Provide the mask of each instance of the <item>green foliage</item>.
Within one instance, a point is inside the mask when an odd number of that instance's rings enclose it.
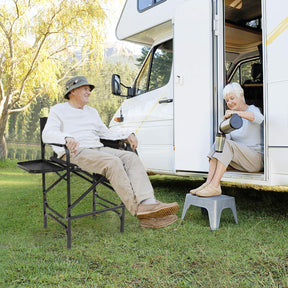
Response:
[[[12,160],[16,160],[16,159],[20,161],[30,160],[41,159],[41,154],[40,141],[39,139],[39,144],[18,144],[8,143],[8,159]]]
[[[45,96],[38,97],[34,100],[32,104],[22,113],[12,113],[9,118],[8,123],[8,132],[6,136],[9,142],[17,142],[36,143],[36,144],[40,143],[40,133],[39,118],[44,116],[48,116],[49,109],[56,102],[52,102],[47,95],[43,95]]]
[[[141,55],[136,59],[138,63],[137,64],[138,67],[140,68],[142,65],[148,54],[150,50],[150,48],[145,46],[146,47],[142,47],[141,51]]]

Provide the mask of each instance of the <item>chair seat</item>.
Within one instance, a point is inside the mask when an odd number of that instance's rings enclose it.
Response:
[[[30,173],[42,173],[55,172],[62,171],[66,169],[65,167],[62,167],[56,164],[51,161],[43,159],[44,160],[40,159],[38,160],[34,160],[30,161],[20,162],[17,163],[17,167],[29,172]]]

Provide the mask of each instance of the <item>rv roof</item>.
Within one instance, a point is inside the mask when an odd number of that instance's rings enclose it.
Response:
[[[249,0],[225,0],[225,18],[230,22],[232,22],[239,25],[243,24],[248,21],[261,17],[261,1]]]
[[[262,43],[262,38],[261,31],[257,31],[241,27],[226,22],[225,27],[225,47],[226,51],[233,52],[237,52],[241,53],[246,52],[250,52],[256,50],[257,50],[257,46]]]
[[[150,46],[156,41],[163,38],[172,37],[173,35],[173,18],[177,7],[186,0],[167,0],[149,9],[139,12],[137,8],[137,0],[127,0],[124,7],[116,29],[116,34],[119,40],[125,40],[144,45]],[[261,0],[225,0],[225,22],[227,23],[226,32],[228,34],[229,44],[228,46],[230,51],[234,51],[237,44],[238,48],[243,50],[246,44],[246,52],[252,49],[251,45],[255,47],[261,39],[261,33],[256,33],[261,31]],[[237,26],[238,28],[237,33],[241,33],[236,42],[234,34]],[[248,29],[240,29],[244,27]]]
[[[172,20],[174,16],[176,7],[186,0],[167,0],[157,5],[152,8],[139,12],[137,8],[137,0],[127,0],[125,4],[120,18],[116,30],[116,34],[119,40],[125,40],[141,44],[150,46],[154,43],[156,39],[159,40],[159,38],[167,38],[168,35],[172,36],[173,31],[173,27]]]

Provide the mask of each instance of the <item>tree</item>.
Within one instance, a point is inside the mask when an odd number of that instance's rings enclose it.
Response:
[[[140,68],[142,65],[148,54],[150,50],[150,48],[146,46],[145,46],[143,47],[142,47],[141,51],[141,55],[136,59],[137,63],[138,61],[137,66]]]
[[[103,28],[106,15],[102,6],[111,0],[95,0],[91,1],[81,0],[6,0],[0,7],[0,50],[0,159],[5,158],[7,153],[6,143],[4,135],[9,114],[25,111],[38,96],[47,94],[52,98],[57,98],[63,86],[63,82],[69,76],[75,75],[77,69],[95,71],[101,66],[103,55]]]

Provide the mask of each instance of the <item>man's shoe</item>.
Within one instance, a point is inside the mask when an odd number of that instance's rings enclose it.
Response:
[[[197,192],[196,195],[202,197],[209,197],[218,196],[222,194],[221,188],[220,184],[218,187],[214,187],[212,184],[207,185],[204,189],[201,189],[203,190]]]
[[[208,185],[210,185],[206,182],[205,181],[202,185],[195,189],[190,190],[190,193],[194,195],[196,195],[196,193],[200,191],[206,187]]]
[[[158,218],[140,219],[140,224],[142,227],[149,228],[160,228],[165,227],[173,223],[177,220],[177,215],[170,215],[166,216]]]
[[[157,218],[175,214],[178,210],[179,206],[177,202],[171,203],[163,203],[159,201],[158,200],[156,204],[140,204],[138,208],[137,215],[138,218],[141,219],[146,218],[144,219],[151,218]]]

